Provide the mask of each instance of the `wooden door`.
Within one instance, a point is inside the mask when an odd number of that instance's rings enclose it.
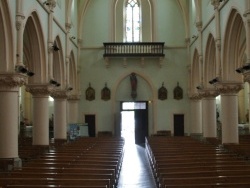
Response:
[[[174,114],[174,136],[184,136],[184,114]]]
[[[96,128],[95,115],[93,114],[87,114],[89,115],[85,115],[85,123],[88,123],[88,127],[89,137],[95,137],[96,135]]]
[[[134,111],[135,113],[135,144],[145,144],[145,137],[149,136],[148,135],[148,111],[146,110],[136,110]]]

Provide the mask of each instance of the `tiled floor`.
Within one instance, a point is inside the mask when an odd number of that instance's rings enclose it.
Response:
[[[153,176],[147,157],[145,152],[145,148],[142,146],[136,145],[132,143],[128,143],[130,144],[125,144],[125,146],[124,157],[121,171],[118,186],[118,188],[156,188],[155,182]]]

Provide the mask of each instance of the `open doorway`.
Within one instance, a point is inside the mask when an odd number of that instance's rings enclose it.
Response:
[[[126,143],[130,144],[135,142],[134,139],[135,132],[134,134],[135,129],[134,112],[135,111],[122,111],[121,114],[121,137],[123,137],[125,139]]]
[[[139,144],[143,144],[145,143],[145,139],[148,135],[148,105],[147,101],[144,101],[140,102],[121,102],[121,135],[125,140],[125,142],[130,144],[132,143]]]

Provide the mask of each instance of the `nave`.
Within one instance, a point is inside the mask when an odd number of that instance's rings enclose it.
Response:
[[[127,145],[125,140],[124,152],[123,161],[117,188],[156,188],[156,186],[152,171],[151,170],[148,159],[145,153],[145,147],[141,145],[136,145],[132,143],[128,144]]]

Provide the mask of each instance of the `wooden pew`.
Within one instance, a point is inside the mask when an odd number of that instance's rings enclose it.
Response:
[[[217,187],[217,185],[221,187],[228,187],[230,184],[235,187],[247,186],[250,187],[250,164],[238,155],[211,144],[203,143],[191,139],[187,137],[178,139],[179,138],[155,138],[146,139],[146,152],[159,187],[187,187],[185,186],[194,187]]]
[[[108,186],[104,185],[99,185],[101,186],[95,185],[76,185],[78,186],[70,185],[58,185],[60,186],[54,185],[7,185],[6,188],[51,188],[55,187],[66,188],[108,188]]]
[[[51,187],[64,186],[64,187],[71,186],[76,187],[80,186],[79,182],[82,183],[83,179],[90,182],[94,180],[99,182],[108,180],[108,184],[103,185],[89,183],[87,186],[100,186],[115,187],[118,181],[120,169],[122,162],[124,141],[123,139],[109,138],[81,138],[73,142],[65,143],[58,145],[54,144],[48,151],[33,157],[21,168],[15,168],[11,174],[0,175],[0,183],[11,184],[8,186],[35,186],[46,187],[53,186]],[[33,182],[31,179],[37,180]],[[57,183],[62,182],[60,185]],[[82,187],[85,183],[81,185]]]
[[[27,178],[8,178],[4,177],[6,178],[0,178],[0,186],[15,185],[54,185],[59,186],[63,185],[72,186],[106,186],[109,188],[111,187],[109,179],[83,179],[85,178],[80,179],[72,178],[73,179],[67,178],[35,178],[31,177]]]
[[[227,184],[234,183],[242,183],[249,184],[250,186],[250,175],[246,175],[238,176],[231,175],[229,176],[210,176],[212,177],[206,176],[202,177],[198,177],[176,178],[164,178],[163,180],[163,184],[160,185],[160,187],[169,187],[172,185],[180,185],[185,186],[190,184],[195,185],[200,185],[200,186],[205,184],[208,185],[214,185],[218,183],[222,184],[225,183],[229,183]]]

